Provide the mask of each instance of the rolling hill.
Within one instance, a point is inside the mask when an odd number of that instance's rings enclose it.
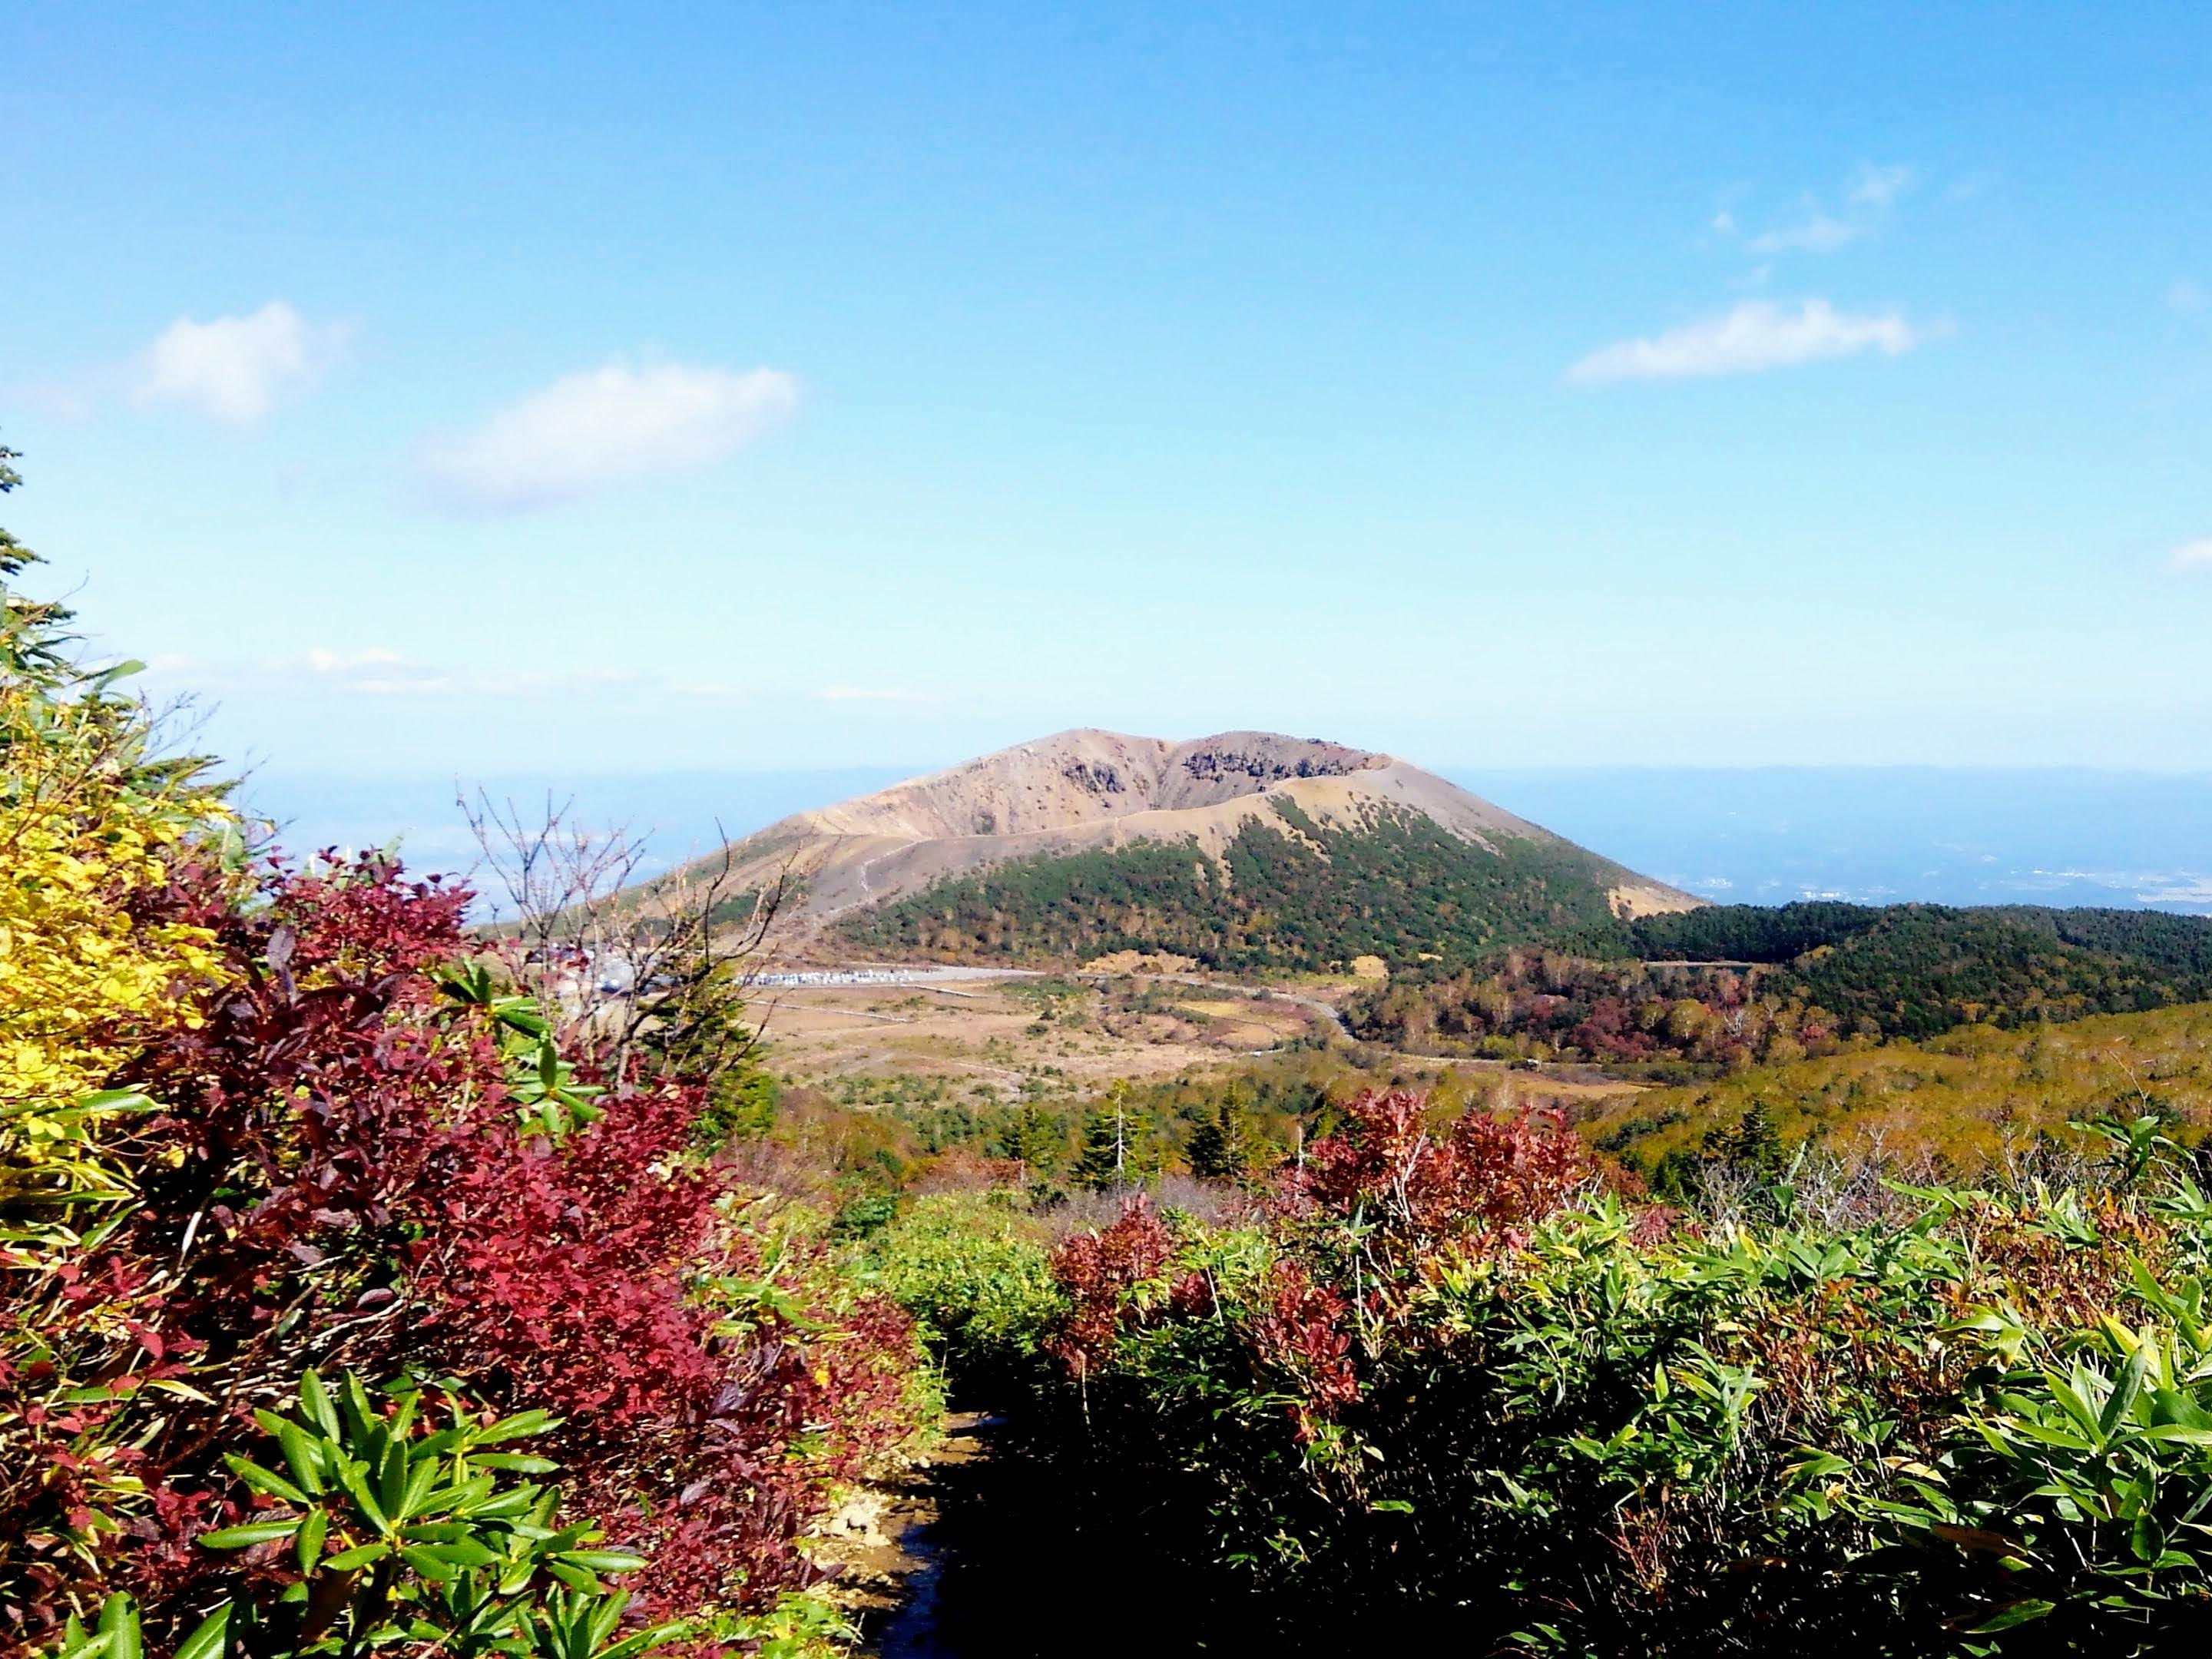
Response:
[[[789,817],[732,847],[735,886],[759,891],[789,868],[802,884],[781,930],[789,947],[951,960],[1057,962],[1125,949],[1170,951],[1220,968],[1329,968],[1370,953],[1390,962],[1461,961],[1522,942],[1615,942],[1628,919],[1695,908],[1700,901],[1623,868],[1396,757],[1326,742],[1244,731],[1180,743],[1084,729],[1023,744],[842,804]]]
[[[1522,950],[1455,972],[1420,971],[1378,988],[1351,1012],[1354,1029],[1373,1040],[1443,1054],[1737,1066],[1885,1039],[1930,1037],[1970,1024],[2014,1026],[2144,1011],[2212,999],[2212,918],[2141,911],[1807,902],[1779,907],[1723,906],[1638,918],[1626,927],[1632,949],[1602,959]]]

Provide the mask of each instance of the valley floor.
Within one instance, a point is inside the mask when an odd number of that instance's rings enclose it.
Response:
[[[954,1095],[1087,1092],[1115,1079],[1146,1081],[1235,1068],[1255,1056],[1345,1041],[1346,1030],[1338,1008],[1357,981],[1259,988],[1185,973],[1054,975],[1031,970],[857,964],[762,976],[755,994],[775,1069],[786,1086],[844,1090],[856,1079],[911,1079]],[[1510,1072],[1527,1102],[1589,1106],[1639,1089],[1590,1068],[1551,1066],[1543,1073]],[[1509,1074],[1504,1063],[1370,1049],[1366,1060],[1427,1077],[1450,1066],[1468,1074]]]

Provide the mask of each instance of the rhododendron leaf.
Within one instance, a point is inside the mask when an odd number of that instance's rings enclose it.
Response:
[[[670,1620],[636,1632],[603,1650],[594,1659],[635,1659],[635,1656],[678,1639],[690,1628],[689,1620]]]
[[[216,1659],[223,1652],[234,1605],[226,1602],[196,1626],[176,1650],[173,1659]]]
[[[370,1541],[331,1556],[323,1563],[327,1570],[340,1572],[350,1572],[382,1559],[391,1553],[391,1546],[380,1541]]]
[[[138,1091],[126,1088],[101,1091],[77,1097],[74,1103],[77,1110],[87,1113],[128,1112],[153,1112],[160,1109],[159,1105]]]
[[[559,1559],[596,1572],[605,1573],[629,1572],[641,1570],[647,1564],[645,1558],[627,1552],[592,1550],[567,1552]]]
[[[118,1592],[109,1595],[103,1603],[97,1627],[99,1635],[106,1640],[105,1659],[142,1659],[140,1613],[135,1601],[127,1595]]]
[[[495,1564],[503,1559],[498,1553],[475,1540],[466,1537],[451,1541],[423,1544],[415,1547],[422,1553],[448,1565],[459,1567],[480,1567]]]
[[[505,1418],[481,1431],[474,1437],[477,1443],[486,1444],[545,1432],[560,1426],[562,1419],[556,1419],[543,1409],[532,1409]]]
[[[477,1515],[512,1513],[515,1509],[525,1507],[536,1494],[536,1489],[529,1487],[499,1494],[495,1501],[506,1507],[495,1511],[489,1504],[479,1506],[480,1500],[492,1498],[495,1484],[489,1475],[480,1475],[432,1491],[422,1498],[417,1512],[425,1515],[448,1512],[457,1509]]]
[[[238,1455],[226,1453],[223,1462],[240,1479],[257,1490],[305,1507],[311,1502],[307,1495],[292,1482]]]
[[[440,1474],[439,1464],[428,1459],[416,1461],[408,1471],[405,1490],[395,1510],[395,1518],[401,1518],[416,1512]]]
[[[1969,1634],[1988,1634],[2005,1631],[2045,1616],[2053,1611],[2054,1604],[2047,1600],[2028,1599],[2014,1603],[1990,1619],[1968,1627]]]
[[[473,1455],[470,1462],[480,1467],[519,1473],[545,1474],[556,1472],[560,1466],[552,1460],[533,1455],[507,1453],[484,1453]]]
[[[355,1460],[347,1459],[339,1467],[338,1478],[345,1491],[351,1496],[377,1530],[383,1532],[390,1530],[390,1523],[374,1493],[371,1491],[368,1482],[366,1467]]]
[[[327,1489],[322,1475],[325,1460],[321,1446],[297,1425],[282,1419],[276,1420],[274,1432],[296,1483],[306,1492],[319,1496]]]
[[[296,1557],[301,1573],[313,1573],[315,1570],[327,1531],[328,1516],[321,1508],[315,1508],[305,1517],[295,1539]]]
[[[340,1411],[353,1440],[375,1444],[381,1425],[380,1417],[369,1400],[360,1377],[349,1371],[341,1384],[338,1399]]]
[[[595,1576],[587,1570],[572,1565],[562,1560],[554,1559],[544,1562],[545,1570],[555,1577],[575,1589],[596,1595],[604,1588]]]
[[[311,1368],[302,1375],[300,1390],[300,1403],[302,1413],[327,1436],[334,1439],[340,1436],[341,1429],[338,1418],[318,1372]]]
[[[241,1548],[291,1536],[301,1523],[301,1517],[293,1516],[283,1520],[250,1523],[217,1529],[199,1534],[197,1541],[209,1547],[219,1549]]]
[[[376,1498],[384,1515],[395,1522],[405,1517],[410,1472],[405,1445],[398,1441],[389,1441],[382,1447],[377,1465]]]
[[[521,1536],[542,1535],[543,1529],[532,1527],[520,1518],[530,1515],[534,1495],[527,1492],[504,1492],[493,1498],[470,1505],[468,1510],[472,1517],[481,1520],[496,1520],[507,1522],[509,1529]]]
[[[419,1576],[434,1583],[447,1583],[459,1575],[459,1568],[438,1558],[424,1547],[401,1546],[400,1555]]]

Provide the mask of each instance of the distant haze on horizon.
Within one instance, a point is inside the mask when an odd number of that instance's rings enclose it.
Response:
[[[10,258],[0,271],[0,441],[25,453],[1,522],[52,559],[33,588],[73,592],[100,650],[148,659],[152,689],[209,698],[208,744],[235,759],[332,774],[801,769],[979,752],[1072,724],[1177,735],[1255,726],[1482,765],[1889,763],[2212,767],[2212,169],[2205,166],[2212,9],[2201,4],[1657,8],[1136,4],[579,8],[215,8],[20,1],[0,12]]]

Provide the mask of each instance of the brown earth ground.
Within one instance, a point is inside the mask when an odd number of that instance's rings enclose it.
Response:
[[[1048,1079],[1058,1091],[1090,1093],[1117,1077],[1139,1081],[1234,1070],[1258,1056],[1305,1043],[1349,1048],[1314,1004],[1338,1002],[1354,981],[1305,981],[1274,995],[1164,975],[973,979],[951,984],[805,986],[757,993],[756,1011],[763,1017],[769,1066],[787,1086],[835,1089],[854,1078],[938,1079],[956,1097],[987,1086],[1005,1095],[1033,1079]],[[1634,1094],[1638,1087],[1577,1068],[1548,1067],[1538,1073],[1487,1060],[1442,1060],[1370,1047],[1361,1048],[1362,1064],[1382,1076],[1428,1080],[1452,1069],[1468,1080],[1510,1077],[1521,1100],[1590,1107],[1606,1097]]]
[[[1317,1018],[1299,1006],[1151,981],[1112,981],[1120,995],[1073,981],[978,980],[956,986],[878,985],[806,987],[780,990],[761,1004],[772,1068],[788,1084],[822,1085],[851,1076],[896,1074],[945,1079],[954,1088],[987,1081],[1004,1088],[1049,1066],[1075,1088],[1113,1079],[1169,1076],[1299,1041],[1314,1032]],[[1079,988],[1067,995],[1053,995],[1051,988],[1073,983]]]

